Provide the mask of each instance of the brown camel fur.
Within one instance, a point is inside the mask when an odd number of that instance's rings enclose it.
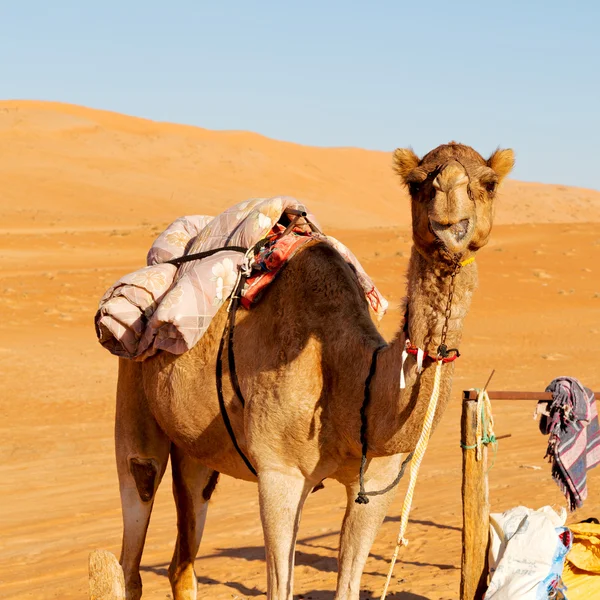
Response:
[[[334,249],[325,243],[310,242],[285,268],[256,308],[237,313],[234,344],[237,373],[246,402],[245,410],[232,392],[224,360],[224,397],[238,443],[259,473],[255,479],[232,446],[219,410],[215,381],[216,354],[227,316],[225,308],[217,314],[199,344],[182,356],[162,353],[141,363],[120,359],[116,419],[116,449],[124,523],[121,563],[124,570],[128,600],[141,597],[139,566],[154,497],[170,456],[178,521],[178,536],[169,574],[175,600],[196,599],[194,562],[202,534],[209,498],[220,472],[240,479],[257,480],[266,551],[268,599],[291,600],[295,542],[303,503],[311,490],[327,477],[346,485],[348,502],[341,532],[336,600],[358,599],[361,574],[371,546],[394,494],[372,497],[368,505],[356,504],[360,455],[360,409],[374,349],[383,344],[353,270]],[[470,257],[487,243],[493,221],[493,202],[497,186],[513,167],[512,150],[498,150],[486,161],[470,147],[454,143],[438,147],[420,160],[411,150],[397,149],[394,155],[395,169],[411,193],[414,244],[408,271],[408,334],[413,344],[435,354],[439,344],[453,261]],[[368,422],[369,459],[366,475],[366,491],[386,487],[397,474],[403,455],[415,448],[433,384],[433,362],[417,377],[415,357],[409,356],[405,365],[406,389],[399,390],[400,364],[406,336],[401,329],[392,342],[381,352],[372,385]],[[477,280],[477,267],[473,262],[458,271],[447,341],[448,347],[459,347],[463,324]],[[450,398],[453,363],[444,365],[437,423]]]

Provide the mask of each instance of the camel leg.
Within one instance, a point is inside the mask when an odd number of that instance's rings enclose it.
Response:
[[[315,483],[308,483],[300,473],[284,473],[276,471],[261,471],[258,478],[260,510],[265,542],[267,569],[267,600],[291,600],[293,592],[293,573],[296,538],[302,509],[305,499]]]
[[[168,461],[170,442],[159,427],[147,406],[142,388],[140,364],[122,359],[120,362],[115,429],[116,454],[123,518],[123,537],[120,561],[124,572],[127,600],[139,600],[142,594],[142,585],[139,568],[152,508],[156,491],[164,473]]]
[[[347,499],[347,505],[340,538],[340,547],[338,561],[338,579],[335,600],[359,600],[361,576],[373,542],[394,497],[397,488],[381,496],[369,496],[369,504],[359,504],[355,502],[359,488],[358,481],[346,483]],[[369,466],[369,471],[376,471],[367,481],[365,486],[367,490],[377,490],[385,488],[397,475],[400,461],[398,456],[389,458],[373,459]]]
[[[217,483],[219,473],[204,466],[193,458],[185,455],[180,449],[173,445],[171,449],[171,459],[173,478],[173,489],[177,510],[177,518],[178,534],[173,557],[169,569],[169,577],[172,587],[174,600],[196,600],[197,588],[197,580],[194,568],[194,563],[201,540],[207,514],[208,502]]]

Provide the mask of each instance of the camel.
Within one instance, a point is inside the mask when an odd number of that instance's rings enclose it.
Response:
[[[224,360],[223,391],[226,409],[240,448],[258,473],[255,478],[232,444],[220,412],[215,382],[216,355],[228,316],[225,306],[218,312],[198,345],[179,357],[164,352],[142,362],[120,359],[115,430],[117,463],[124,525],[121,558],[128,600],[137,600],[142,594],[139,566],[155,495],[170,456],[177,513],[178,536],[168,572],[174,600],[196,599],[197,583],[194,564],[207,514],[208,503],[220,473],[257,483],[266,554],[268,600],[292,600],[295,544],[302,508],[308,494],[327,477],[341,482],[347,489],[347,506],[341,530],[336,600],[358,600],[362,572],[374,539],[394,496],[393,492],[371,497],[369,504],[355,503],[359,487],[361,408],[374,350],[386,344],[372,319],[354,271],[329,244],[312,240],[290,261],[255,308],[236,312],[234,341],[235,367],[245,402],[244,408],[230,385]],[[410,149],[396,149],[393,167],[410,192],[414,241],[407,273],[406,321],[391,342],[381,349],[370,385],[371,400],[367,412],[368,457],[364,482],[367,491],[385,488],[397,475],[404,457],[415,448],[432,389],[436,360],[426,360],[419,375],[415,356],[409,355],[404,362],[405,388],[400,390],[400,369],[407,338],[435,358],[444,325],[451,276],[459,259],[465,264],[455,274],[453,300],[447,326],[446,346],[459,349],[463,324],[477,281],[477,265],[468,259],[487,243],[492,227],[496,190],[515,163],[512,150],[496,150],[487,161],[471,147],[453,142],[434,149],[421,159]],[[444,365],[435,427],[450,399],[454,362]]]

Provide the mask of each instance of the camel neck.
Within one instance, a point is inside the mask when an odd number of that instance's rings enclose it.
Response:
[[[413,248],[409,265],[407,281],[408,313],[409,317],[408,336],[412,344],[435,355],[441,340],[450,288],[452,268],[445,264],[437,265],[429,261]],[[477,283],[477,268],[474,262],[460,269],[456,275],[446,343],[449,348],[458,347],[461,340],[464,319],[470,307],[472,295]]]
[[[370,421],[370,446],[375,454],[385,455],[411,451],[415,447],[427,408],[433,385],[435,365],[432,361],[426,361],[422,373],[418,375],[415,356],[409,355],[404,366],[406,387],[400,391],[399,380],[402,353],[407,336],[400,330],[388,348],[381,352],[376,375],[373,381],[373,400]],[[413,248],[408,270],[408,337],[413,345],[435,355],[440,343],[448,298],[451,270],[445,265],[438,266],[422,256]],[[477,266],[472,262],[457,273],[446,341],[447,348],[460,348],[464,319],[470,307],[472,295],[477,283]],[[450,399],[454,362],[443,366],[441,392],[435,419],[437,424]]]

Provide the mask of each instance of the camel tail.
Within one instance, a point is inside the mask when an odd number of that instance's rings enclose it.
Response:
[[[90,600],[126,600],[126,595],[124,577],[123,571],[116,557],[110,552],[103,550],[93,550],[89,556],[89,580]]]

